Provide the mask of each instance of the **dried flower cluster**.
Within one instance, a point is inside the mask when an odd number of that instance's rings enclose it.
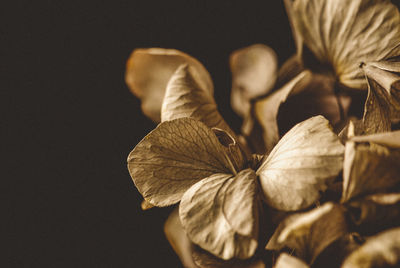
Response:
[[[213,97],[214,88],[210,75],[201,63],[185,53],[171,49],[154,48],[134,50],[127,64],[126,81],[133,93],[141,99],[143,113],[159,124],[133,149],[128,158],[128,168],[135,185],[144,198],[141,208],[162,207],[180,203],[165,223],[166,236],[186,267],[400,267],[400,107],[400,13],[390,0],[285,0],[298,52],[278,69],[276,53],[267,46],[259,44],[235,51],[229,59],[233,78],[231,96],[232,107],[243,119],[241,134],[235,133],[222,118]]]

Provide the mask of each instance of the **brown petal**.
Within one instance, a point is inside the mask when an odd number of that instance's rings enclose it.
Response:
[[[309,71],[304,71],[280,89],[274,92],[268,96],[256,102],[255,107],[255,115],[263,130],[264,141],[268,152],[272,149],[279,139],[279,135],[283,134],[296,124],[309,118],[316,115],[323,115],[334,125],[340,122],[346,115],[346,111],[350,104],[350,97],[342,96],[336,97],[334,86],[334,81],[330,78],[324,75],[313,74]]]
[[[279,131],[278,127],[277,120],[278,111],[280,106],[290,95],[298,92],[303,90],[305,86],[311,81],[311,73],[308,71],[304,71],[297,76],[287,84],[279,90],[274,92],[270,95],[260,100],[255,103],[255,116],[262,127],[264,131],[264,142],[268,152],[270,152],[275,145],[279,140]]]
[[[353,223],[356,225],[359,232],[368,233],[366,234],[376,233],[377,231],[400,225],[400,193],[392,193],[388,194],[377,194],[371,195],[358,199],[347,204]]]
[[[347,226],[343,208],[337,204],[331,203],[325,203],[325,204],[308,212],[295,214],[290,216],[282,222],[282,226],[278,227],[276,232],[267,246],[267,249],[272,249],[276,250],[285,247],[289,248],[294,250],[296,255],[310,264],[312,264],[316,257],[329,245],[347,232]]]
[[[145,200],[156,206],[167,206],[178,202],[181,198],[185,191],[198,181],[215,173],[229,173],[234,174],[238,172],[235,170],[228,153],[234,153],[222,145],[212,130],[202,123],[192,118],[180,118],[171,121],[167,121],[160,124],[141,141],[128,156],[128,168],[133,181]],[[235,159],[241,159],[245,161],[243,157],[238,157]],[[241,167],[245,163],[239,163]]]
[[[361,268],[384,267],[399,267],[400,263],[400,228],[394,228],[380,233],[368,239],[366,243],[358,249],[353,252],[343,263],[342,268]]]
[[[203,90],[207,91],[213,95],[213,86],[211,78],[209,74],[202,64],[194,58],[185,53],[174,49],[154,48],[140,49],[133,50],[127,62],[127,67],[125,76],[125,80],[133,94],[142,100],[142,110],[146,116],[150,117],[154,122],[160,122],[161,117],[160,112],[163,99],[167,84],[172,75],[181,64],[187,64],[193,67],[195,80]]]
[[[368,83],[368,96],[365,105],[363,120],[366,134],[373,134],[379,132],[391,131],[391,123],[398,123],[400,120],[400,61],[391,62],[393,61],[382,61],[380,62],[373,62],[365,64],[362,67],[366,75]]]
[[[298,44],[298,53],[303,54],[302,46],[306,46],[311,51],[321,64],[328,64],[329,68],[333,69],[340,82],[348,87],[366,89],[366,82],[362,72],[358,67],[361,62],[378,61],[394,54],[399,55],[400,48],[396,48],[400,39],[400,15],[396,6],[386,0],[338,0],[334,1],[326,0],[296,0],[287,2],[288,14],[292,23],[295,38]]]

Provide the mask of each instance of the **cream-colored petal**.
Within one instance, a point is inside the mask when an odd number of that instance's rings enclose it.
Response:
[[[295,37],[299,44],[298,52],[303,53],[302,45],[307,46],[322,64],[329,64],[342,84],[352,88],[368,89],[362,72],[359,68],[360,63],[381,60],[387,57],[400,54],[400,50],[397,46],[400,39],[400,14],[396,6],[388,0],[295,0],[286,2]]]
[[[346,144],[345,149],[345,154],[343,172],[343,187],[342,202],[346,202],[355,197],[374,193],[391,191],[389,190],[400,182],[399,173],[400,175],[400,150],[392,149],[382,146],[374,144],[368,144],[358,143],[350,139]],[[368,140],[364,137],[363,142],[373,142],[373,139]]]
[[[394,148],[400,149],[400,130],[395,131],[379,133],[370,135],[360,136],[355,136],[350,139],[351,141],[360,143],[363,142],[371,142],[385,146],[389,148]]]
[[[199,61],[187,54],[178,50],[161,48],[140,48],[134,50],[128,59],[125,76],[125,80],[133,94],[140,98],[142,103],[142,110],[144,114],[156,122],[160,122],[160,112],[163,99],[167,84],[172,75],[181,64],[188,64],[194,69],[193,74],[194,78],[200,87],[212,95],[213,93],[213,84],[210,75],[204,67]]]
[[[300,259],[286,253],[283,253],[279,255],[279,256],[274,267],[275,268],[308,268],[309,266]]]
[[[343,160],[344,147],[340,142],[338,136],[332,132],[328,120],[321,116],[316,116],[296,125],[281,139],[261,165],[257,171],[264,195],[266,203],[276,209],[287,211],[291,211],[305,208],[316,202],[319,198],[321,192],[327,189],[327,185],[338,175],[342,168]]]
[[[183,194],[179,209],[180,218],[183,226],[188,236],[192,242],[216,256],[225,260],[234,258],[245,259],[252,257],[256,250],[258,237],[258,216],[259,206],[258,187],[255,172],[250,169],[246,169],[234,176],[226,174],[215,174],[208,177],[195,184]]]
[[[256,44],[251,46],[240,49],[233,52],[230,57],[230,65],[232,76],[231,105],[235,112],[244,117],[250,112],[250,100],[268,93],[273,87],[277,77],[277,57],[274,51],[268,46],[260,44]]]

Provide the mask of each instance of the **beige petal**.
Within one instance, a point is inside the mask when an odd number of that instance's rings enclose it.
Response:
[[[160,122],[160,112],[163,99],[167,84],[172,75],[180,65],[187,64],[194,68],[193,75],[196,81],[202,89],[213,95],[213,86],[211,78],[209,74],[202,64],[194,58],[185,53],[174,49],[154,48],[149,48],[143,49],[139,48],[134,50],[128,59],[125,77],[126,82],[133,94],[140,98],[142,103],[142,110],[144,114],[156,122]]]
[[[232,74],[232,80],[231,105],[235,112],[244,118],[250,111],[250,100],[265,94],[269,92],[273,87],[277,77],[277,57],[274,51],[270,47],[260,44],[256,44],[251,46],[240,49],[233,52],[230,57],[230,66]]]
[[[232,161],[229,157],[229,149],[222,145],[212,130],[202,123],[192,118],[181,118],[159,124],[156,129],[149,133],[133,150],[128,157],[128,168],[131,176],[136,186],[146,201],[157,206],[167,206],[175,203],[179,201],[185,191],[198,181],[215,173],[230,173],[235,174],[237,171],[233,169]],[[237,159],[243,159],[238,156]]]
[[[186,65],[181,65],[172,76],[167,85],[164,99],[161,110],[161,120],[162,122],[184,117],[191,117],[200,121],[201,121],[209,127],[216,127],[229,132],[233,136],[236,134],[231,130],[217,110],[217,106],[210,91],[204,90],[195,78],[196,70],[192,66]]]
[[[287,211],[296,210],[308,207],[318,200],[322,191],[326,190],[328,184],[338,175],[342,168],[344,146],[341,144],[337,135],[332,132],[328,120],[321,116],[316,116],[296,125],[282,138],[261,165],[257,172],[259,176],[266,203],[272,207],[281,210]]]
[[[202,180],[191,187],[183,196],[180,205],[179,212],[182,224],[190,240],[194,243],[218,257],[226,260],[234,258],[245,259],[252,257],[256,250],[258,237],[258,217],[259,203],[257,182],[255,172],[250,169],[247,169],[240,172],[235,176],[220,173],[212,175]]]
[[[275,268],[308,268],[309,266],[300,259],[290,255],[286,253],[283,253],[279,255],[279,256],[274,267]]]
[[[368,239],[366,243],[357,250],[356,250],[346,259],[342,265],[342,268],[361,268],[384,267],[399,267],[400,263],[400,228],[395,228],[379,233],[379,234]]]
[[[176,253],[180,259],[184,267],[189,268],[199,268],[194,262],[192,257],[192,253],[194,249],[194,245],[190,241],[185,232],[180,222],[178,208],[175,208],[172,212],[167,219],[164,225],[164,232],[169,242]]]
[[[371,134],[379,132],[391,131],[391,123],[398,123],[400,120],[400,62],[396,61],[395,62],[389,61],[381,61],[379,62],[372,62],[363,65],[363,69],[367,78],[368,84],[368,96],[365,105],[363,120],[366,134]]]
[[[303,260],[310,264],[312,264],[316,257],[329,245],[347,232],[347,226],[343,208],[340,206],[333,203],[325,203],[325,204],[308,212],[301,213],[293,215],[283,222],[284,226],[277,229],[278,233],[274,234],[277,239],[276,243],[280,244],[282,248],[287,247],[294,250],[296,255]]]
[[[343,189],[342,202],[345,202],[351,199],[362,195],[388,191],[392,187],[399,183],[400,183],[400,177],[398,176],[400,173],[400,150],[390,149],[382,146],[376,145],[359,144],[351,140],[346,143],[345,150],[345,155],[343,173]],[[362,141],[367,142],[366,137]]]
[[[389,148],[395,148],[400,149],[400,130],[397,131],[387,132],[361,136],[355,136],[351,138],[351,141],[358,142],[371,142],[379,144],[385,146]]]
[[[366,89],[367,85],[362,72],[359,68],[361,62],[379,61],[387,57],[400,54],[400,49],[397,45],[400,39],[400,15],[397,7],[388,0],[296,0],[287,2],[288,14],[292,23],[295,38],[298,44],[298,53],[303,55],[302,45],[307,47],[322,64],[328,64],[343,85],[353,88]]]

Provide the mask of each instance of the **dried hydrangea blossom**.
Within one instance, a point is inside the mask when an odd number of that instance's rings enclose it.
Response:
[[[142,111],[156,122],[162,122],[136,146],[128,157],[128,167],[134,183],[144,198],[142,205],[144,209],[180,204],[166,222],[165,231],[172,246],[186,267],[322,267],[329,266],[362,267],[366,265],[400,265],[400,259],[397,244],[400,219],[399,201],[400,197],[399,165],[400,131],[393,131],[400,120],[399,80],[400,30],[399,11],[387,0],[308,0],[285,0],[298,48],[298,57],[292,57],[278,71],[275,53],[269,48],[260,44],[234,51],[230,62],[233,79],[231,100],[235,110],[244,118],[242,133],[234,133],[219,113],[213,95],[214,88],[209,74],[202,64],[192,57],[177,50],[156,48],[135,50],[128,62],[126,80],[133,93],[142,99]],[[337,132],[347,123],[349,105],[357,101],[365,106],[359,110],[362,120],[353,120],[340,132],[341,142],[328,123],[333,123]],[[368,99],[360,101],[348,94],[350,89],[368,89]]]

